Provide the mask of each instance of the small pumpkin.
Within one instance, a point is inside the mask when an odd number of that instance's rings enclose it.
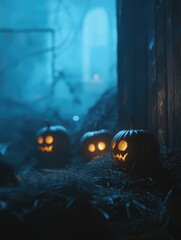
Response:
[[[80,151],[81,155],[85,161],[88,161],[96,159],[108,152],[110,149],[110,145],[112,137],[112,135],[109,130],[104,129],[100,129],[100,130],[89,131],[83,134],[80,141]]]
[[[67,163],[70,153],[70,138],[67,130],[64,126],[58,125],[48,125],[48,126],[41,128],[37,133],[36,140],[37,138],[36,147],[37,145],[38,159],[38,166],[43,167],[62,167]]]
[[[126,130],[122,130],[117,133],[116,133],[111,142],[111,152],[112,158],[120,163],[122,167],[124,167],[127,169],[131,168],[134,164],[144,169],[145,166],[149,167],[154,165],[155,163],[157,164],[160,151],[160,149],[158,141],[154,135],[150,132],[148,130],[138,129],[134,129],[134,127],[130,128],[132,129]]]

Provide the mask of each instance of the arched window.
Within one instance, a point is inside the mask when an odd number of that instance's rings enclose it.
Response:
[[[83,28],[82,45],[82,79],[84,83],[97,83],[102,81],[107,82],[109,74],[108,72],[110,68],[109,67],[111,60],[110,48],[109,43],[110,45],[109,28],[109,21],[107,13],[103,8],[99,7],[90,11],[87,15],[85,19]]]

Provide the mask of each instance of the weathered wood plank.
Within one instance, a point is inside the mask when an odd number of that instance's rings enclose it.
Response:
[[[137,0],[135,8],[136,6],[135,20],[136,24],[135,29],[135,90],[134,88],[135,94],[135,115],[136,127],[141,128],[148,129],[147,122],[147,80],[146,76],[147,64],[145,60],[146,58],[146,20],[145,5],[145,1],[143,0]]]
[[[117,28],[118,34],[118,91],[118,102],[119,110],[118,108],[119,116],[119,124],[121,128],[129,128],[129,115],[131,114],[135,115],[135,5],[135,1],[129,0],[123,0],[121,1],[117,1],[117,8],[118,30]]]
[[[157,60],[156,64],[157,72],[157,97],[158,119],[158,135],[159,141],[161,146],[166,146],[167,144],[168,139],[167,132],[167,97],[167,87],[166,89],[167,84],[166,79],[167,79],[166,64],[166,39],[165,10],[165,1],[162,1],[156,0],[156,53],[156,58]]]
[[[175,143],[174,138],[175,133],[174,131],[175,127],[174,118],[175,120],[174,105],[174,90],[175,86],[174,81],[174,75],[173,56],[173,1],[171,0],[166,0],[166,6],[165,10],[166,18],[166,55],[167,81],[167,107],[168,105],[167,111],[168,131],[168,147],[170,148],[174,147]]]
[[[175,92],[174,90],[175,96],[175,147],[181,148],[181,1],[179,0],[174,0],[173,11],[174,9],[174,67],[175,87]]]
[[[156,39],[155,18],[155,1],[147,1],[146,7],[147,21],[147,60],[146,58],[147,66],[147,82],[148,102],[148,110],[147,108],[148,114],[148,129],[152,132],[157,136],[158,125],[157,104],[157,92],[156,94],[157,88],[156,67]]]
[[[122,127],[128,127],[128,119],[130,114],[134,114],[137,127],[146,127],[154,133],[158,137],[160,144],[171,148],[176,147],[181,148],[181,14],[181,0],[155,0],[151,1],[141,0],[136,1],[128,0],[117,0],[118,6],[118,94],[120,125]],[[146,26],[144,25],[146,18]],[[144,3],[146,6],[144,10]]]

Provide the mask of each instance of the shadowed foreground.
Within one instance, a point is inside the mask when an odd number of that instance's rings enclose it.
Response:
[[[135,169],[127,173],[120,167],[119,163],[112,160],[109,153],[105,156],[89,163],[84,163],[77,154],[78,145],[78,141],[84,132],[93,129],[107,128],[114,133],[117,131],[116,120],[116,106],[114,102],[109,100],[114,98],[116,93],[110,93],[101,99],[96,106],[91,109],[87,117],[76,130],[72,131],[72,141],[73,151],[70,163],[62,169],[41,169],[35,168],[33,164],[35,160],[33,153],[33,134],[40,125],[36,126],[34,121],[29,121],[29,129],[21,127],[22,131],[18,136],[18,131],[5,155],[6,159],[11,163],[16,171],[16,175],[13,175],[12,167],[4,166],[0,166],[0,180],[1,184],[0,191],[0,233],[3,239],[12,239],[12,236],[17,239],[59,240],[86,239],[123,240],[161,240],[173,240],[181,238],[180,230],[181,224],[181,152],[177,150],[167,150],[166,156],[162,148],[158,165],[150,169]],[[111,113],[105,109],[112,109],[112,116],[108,113]],[[27,126],[27,118],[24,125]],[[7,136],[4,131],[4,136]]]
[[[111,160],[109,156],[87,164],[81,164],[76,167],[69,167],[63,170],[49,170],[33,171],[28,175],[21,178],[21,182],[17,184],[2,188],[0,192],[0,205],[1,211],[0,218],[1,232],[8,240],[12,234],[20,239],[73,239],[77,238],[82,239],[96,239],[97,237],[105,239],[179,239],[180,215],[180,204],[181,200],[180,189],[180,179],[175,177],[175,171],[179,169],[169,169],[170,164],[177,163],[179,167],[180,154],[178,153],[165,162],[167,171],[173,174],[172,178],[166,179],[163,171],[152,177],[140,178],[132,180],[119,169],[119,165]]]

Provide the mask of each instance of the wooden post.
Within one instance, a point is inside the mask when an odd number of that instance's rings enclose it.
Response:
[[[132,1],[134,0],[123,0],[121,1],[117,1],[117,8],[118,30],[118,97],[119,115],[120,127],[124,128],[129,126],[128,120],[130,113],[134,116],[136,123],[137,128],[147,128],[147,93],[146,70],[146,32],[145,9],[145,0]]]
[[[181,148],[181,13],[181,1],[179,0],[175,0],[173,1],[174,21],[174,75],[175,81],[174,79],[175,87],[174,91],[175,99],[175,143],[175,147]]]
[[[118,35],[118,65],[117,63],[118,69],[118,102],[119,124],[120,128],[129,128],[129,115],[131,114],[135,115],[135,1],[129,0],[121,0],[123,1],[117,0],[117,9],[118,29],[117,27]]]
[[[168,134],[168,147],[170,148],[174,147],[175,143],[174,137],[175,133],[174,131],[175,125],[174,118],[175,120],[175,116],[174,107],[175,109],[174,102],[174,91],[175,87],[174,80],[174,75],[173,56],[173,1],[171,0],[167,0],[166,3],[165,9],[166,19],[166,59],[167,79],[167,114],[168,130],[167,128]]]
[[[122,128],[129,128],[128,118],[131,113],[134,117],[137,128],[147,128],[153,132],[158,138],[161,145],[171,148],[181,148],[181,14],[181,0],[163,0],[165,1],[155,0],[150,1],[144,0],[117,0],[118,36],[118,90],[119,124]]]
[[[165,13],[165,2],[160,2],[160,0],[157,0],[156,3],[156,10],[155,8],[156,14],[156,57],[157,79],[157,98],[158,120],[158,136],[160,144],[161,145],[167,145],[167,138],[168,140],[167,133],[167,86],[167,79],[166,58],[166,27],[165,18],[166,20]]]

